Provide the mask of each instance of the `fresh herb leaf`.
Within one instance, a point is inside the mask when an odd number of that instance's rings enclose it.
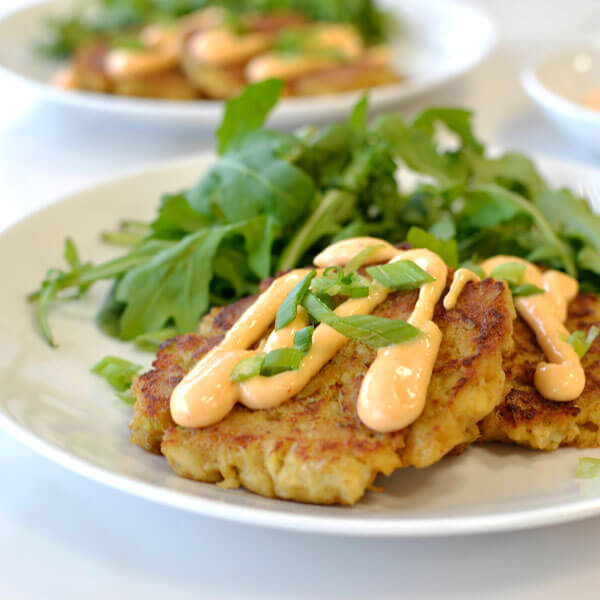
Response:
[[[361,138],[366,135],[367,129],[368,107],[368,97],[366,93],[361,98],[355,105],[349,118],[349,122],[355,134]]]
[[[302,360],[304,353],[298,349],[285,347],[276,349],[266,354],[261,369],[261,375],[269,377],[288,371],[298,369]]]
[[[309,293],[305,298],[303,304],[309,314],[319,322],[325,323],[343,335],[349,338],[377,348],[401,343],[411,340],[421,333],[420,330],[405,322],[399,320],[382,318],[371,315],[354,315],[343,317],[337,315],[313,294]]]
[[[237,144],[251,132],[256,130],[263,125],[268,115],[276,104],[283,89],[283,81],[279,79],[268,79],[254,85],[246,87],[239,97],[227,101],[223,120],[217,132],[219,154],[223,154],[231,147]]]
[[[526,264],[515,262],[508,262],[499,265],[494,268],[490,274],[490,277],[506,281],[514,286],[520,285],[526,272]]]
[[[51,347],[56,347],[52,333],[48,322],[47,313],[49,307],[55,300],[59,289],[60,277],[60,273],[52,270],[50,270],[40,289],[36,313],[37,322],[43,337]]]
[[[314,326],[308,326],[301,329],[295,333],[294,338],[294,348],[305,354],[309,352],[312,346],[312,337],[314,330]]]
[[[277,312],[275,324],[275,329],[278,330],[284,327],[290,323],[296,318],[298,307],[302,302],[317,272],[312,270],[299,282],[295,285],[280,306]]]
[[[418,289],[423,285],[435,280],[432,276],[421,268],[414,262],[407,260],[398,260],[382,265],[372,266],[366,268],[366,272],[372,277],[384,286],[395,290],[404,291]]]
[[[384,246],[382,244],[368,246],[364,248],[348,262],[344,268],[344,273],[349,274],[359,270],[368,260],[374,251]]]
[[[587,479],[594,478],[600,474],[600,459],[589,457],[583,457],[579,459],[577,468],[575,474],[576,478],[581,479]]]
[[[203,215],[208,215],[216,222],[234,223],[261,215],[270,215],[282,228],[295,223],[308,212],[314,201],[316,193],[315,183],[307,174],[290,161],[288,155],[297,151],[299,144],[297,139],[288,134],[255,130],[231,146],[204,175],[197,185],[186,192],[186,198],[192,209]]]
[[[513,297],[526,297],[534,295],[541,294],[545,293],[545,291],[537,286],[533,284],[526,283],[510,287]]]
[[[446,263],[449,267],[456,268],[458,265],[458,246],[456,240],[454,239],[444,241],[418,227],[412,227],[409,231],[406,237],[406,241],[414,248],[426,248],[439,255]]]
[[[232,370],[230,377],[233,382],[243,382],[261,374],[261,370],[265,359],[266,353],[259,353],[244,359],[237,363]]]
[[[138,349],[155,353],[164,342],[171,339],[177,335],[177,330],[173,327],[167,327],[157,331],[145,333],[135,338],[135,344]]]
[[[579,330],[574,331],[569,337],[568,342],[573,348],[579,357],[583,358],[590,348],[593,343],[600,333],[600,328],[593,326],[586,332]]]
[[[100,376],[106,380],[115,391],[120,399],[131,405],[135,400],[130,390],[133,378],[142,368],[141,366],[124,359],[113,356],[106,356],[92,367],[91,372]]]
[[[486,275],[482,268],[473,261],[469,260],[461,263],[460,268],[464,268],[469,270],[476,274],[482,280],[486,278]]]

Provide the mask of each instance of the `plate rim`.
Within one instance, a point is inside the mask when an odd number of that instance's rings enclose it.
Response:
[[[244,506],[166,488],[157,484],[145,482],[132,476],[110,471],[64,450],[41,438],[21,424],[0,405],[0,429],[33,451],[64,468],[88,479],[125,493],[176,509],[235,522],[281,530],[352,537],[411,538],[481,534],[505,531],[523,530],[573,521],[600,514],[600,498],[583,499],[560,505],[507,512],[492,512],[484,515],[420,518],[352,516],[338,516],[297,514],[276,509]],[[148,174],[187,169],[196,164],[201,168],[214,159],[215,155],[209,151],[165,161],[161,161],[97,182],[55,199],[1,230],[0,237],[10,234],[54,209],[56,205],[79,201],[81,195],[107,187],[116,186]],[[575,170],[600,176],[600,170],[588,164],[548,157],[537,154],[532,157],[536,163],[542,163],[544,171],[553,166]]]
[[[200,100],[196,102],[168,101],[157,99],[134,98],[89,92],[64,90],[15,71],[0,60],[0,74],[35,91],[41,99],[50,101],[56,104],[83,110],[99,111],[107,115],[133,117],[143,120],[159,119],[163,122],[182,124],[193,122],[197,125],[216,125],[223,112],[224,102],[216,100]],[[370,107],[372,111],[378,111],[396,104],[400,104],[427,92],[435,90],[444,84],[463,75],[485,60],[492,52],[498,41],[497,27],[489,12],[470,0],[444,0],[444,2],[468,11],[485,25],[487,32],[476,53],[459,65],[433,76],[427,81],[408,81],[378,87],[370,90]],[[364,89],[327,96],[283,99],[270,116],[270,123],[295,123],[306,118],[307,111],[315,119],[322,120],[335,117],[360,99]],[[35,2],[0,13],[0,28],[8,19],[46,8],[51,12],[62,0],[36,0]]]

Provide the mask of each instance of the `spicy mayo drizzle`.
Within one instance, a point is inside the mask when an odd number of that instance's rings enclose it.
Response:
[[[342,266],[367,246],[377,246],[368,258],[367,263],[401,260],[411,260],[435,279],[420,288],[418,300],[408,322],[422,331],[422,335],[407,343],[381,348],[363,380],[357,403],[357,415],[368,427],[383,432],[399,430],[415,421],[423,411],[429,384],[442,337],[440,330],[432,320],[433,312],[446,284],[447,266],[439,256],[426,249],[400,250],[378,239],[362,237],[343,241],[331,246],[315,258],[315,265],[322,266],[329,264]]]
[[[257,376],[241,383],[231,382],[231,371],[239,361],[263,351],[292,346],[295,333],[308,325],[308,314],[299,306],[295,320],[261,340],[275,319],[279,307],[295,285],[309,273],[310,269],[297,269],[275,280],[271,285],[231,328],[221,343],[200,360],[176,387],[171,396],[171,413],[175,422],[186,427],[202,427],[218,422],[239,402],[252,409],[272,408],[297,395],[347,341],[346,337],[322,322],[314,331],[312,347],[302,360],[298,369],[269,377]],[[426,249],[400,250],[380,239],[363,237],[338,242],[327,248],[314,259],[319,273],[327,266],[344,266],[366,247],[375,246],[365,263],[370,264],[410,259],[435,279],[421,286],[416,304],[407,322],[421,330],[421,335],[406,343],[380,348],[363,381],[357,402],[357,415],[370,428],[383,432],[399,430],[414,422],[423,411],[433,369],[443,336],[433,320],[434,309],[442,294],[447,281],[447,266],[439,256]],[[568,304],[577,294],[577,281],[555,270],[542,274],[535,266],[519,258],[500,256],[488,260],[481,266],[488,275],[498,264],[518,262],[526,266],[524,281],[544,289],[546,293],[515,299],[517,311],[533,330],[549,362],[537,365],[534,384],[543,396],[552,400],[572,400],[580,395],[585,384],[585,376],[578,356],[567,341],[568,332],[563,324]],[[340,316],[371,313],[392,291],[373,280],[368,297],[346,300],[334,310]],[[479,277],[468,269],[458,269],[443,303],[446,310],[452,309],[468,281],[479,281]]]
[[[220,344],[199,361],[171,394],[171,413],[175,422],[186,427],[201,427],[220,421],[238,401],[253,409],[263,409],[278,405],[299,393],[344,344],[347,338],[322,322],[314,331],[311,350],[304,356],[298,369],[270,377],[258,376],[241,383],[231,382],[231,371],[237,362],[256,353],[292,345],[294,334],[309,323],[304,309],[300,308],[295,319],[285,327],[270,334],[262,348],[250,349],[257,343],[274,321],[278,308],[291,290],[310,270],[294,270],[277,279],[237,321]],[[415,420],[423,410],[428,386],[442,336],[432,319],[434,308],[445,286],[447,269],[441,258],[427,250],[402,251],[376,238],[357,238],[335,244],[315,258],[316,267],[345,264],[364,247],[374,245],[379,247],[368,257],[368,264],[401,259],[413,261],[433,276],[436,280],[421,287],[418,300],[409,322],[423,331],[423,335],[409,343],[380,349],[363,383],[358,401],[358,415],[367,425],[379,431],[389,431],[401,428]],[[366,298],[347,299],[334,310],[340,316],[369,313],[385,300],[390,290],[374,281]]]
[[[537,365],[534,380],[535,387],[544,398],[556,401],[570,401],[579,397],[585,386],[585,374],[579,357],[568,341],[569,333],[564,324],[567,314],[568,303],[578,294],[578,281],[567,275],[554,270],[543,273],[534,265],[520,258],[509,256],[497,256],[484,262],[481,266],[485,273],[489,274],[499,265],[512,262],[522,264],[526,267],[523,282],[533,284],[544,290],[546,293],[514,298],[515,306],[518,313],[534,332],[538,342],[549,362],[541,362]]]

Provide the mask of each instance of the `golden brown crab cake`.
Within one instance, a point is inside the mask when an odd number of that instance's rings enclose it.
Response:
[[[74,80],[77,84],[77,88],[89,91],[106,93],[112,91],[112,81],[105,69],[105,61],[109,48],[108,44],[104,41],[100,40],[95,40],[84,45],[77,50],[72,62]]]
[[[505,361],[504,368],[506,372],[508,392],[504,400],[479,426],[481,433],[481,441],[487,442],[491,441],[510,442],[540,450],[554,450],[560,446],[600,447],[600,338],[597,338],[582,361],[586,374],[586,386],[581,397],[573,402],[556,402],[547,400],[540,396],[534,386],[533,381],[536,364],[545,359],[532,331],[522,320],[518,319],[514,326],[515,350]],[[568,331],[587,330],[592,326],[600,326],[600,302],[594,294],[581,294],[570,304],[567,322]]]
[[[204,354],[221,341],[224,334],[253,302],[256,297],[248,297],[226,307],[214,309],[204,317],[200,325],[199,334],[181,335],[164,343],[159,350],[152,369],[135,378],[131,387],[136,399],[134,407],[134,415],[130,425],[131,435],[131,442],[151,452],[160,453],[160,446],[164,432],[174,425],[170,415],[169,400],[171,392],[181,379]]]
[[[503,354],[511,350],[513,310],[512,300],[503,283],[488,280],[467,285],[455,309],[446,312],[439,303],[434,317],[444,336],[435,366],[424,412],[413,425],[397,433],[381,434],[368,429],[357,417],[355,407],[362,380],[376,353],[375,349],[350,340],[299,395],[278,407],[268,410],[252,411],[239,405],[222,421],[210,427],[195,429],[173,426],[169,412],[170,393],[182,376],[202,354],[220,340],[219,334],[235,319],[236,304],[208,317],[203,324],[202,335],[181,336],[163,346],[151,371],[138,377],[133,388],[137,399],[132,424],[132,441],[148,449],[156,450],[163,431],[161,450],[176,473],[184,477],[234,487],[241,485],[254,492],[265,496],[323,504],[337,503],[352,504],[361,498],[378,473],[389,474],[401,466],[425,467],[439,460],[456,446],[471,442],[479,432],[475,425],[501,401],[504,387]],[[418,293],[392,293],[373,313],[379,316],[406,320],[414,307]]]
[[[119,80],[114,83],[114,93],[120,95],[145,98],[154,98],[168,100],[193,100],[202,96],[188,80],[182,72],[177,69],[146,75],[139,77]]]

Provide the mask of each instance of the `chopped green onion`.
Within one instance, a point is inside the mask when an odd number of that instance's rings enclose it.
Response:
[[[316,275],[316,271],[312,270],[298,283],[294,286],[279,308],[276,316],[275,329],[278,330],[284,327],[290,323],[296,318],[297,310],[308,290],[312,281]]]
[[[356,340],[376,348],[388,346],[408,341],[420,334],[420,330],[403,321],[378,317],[370,315],[354,315],[343,317],[337,315],[313,294],[309,293],[305,298],[303,305],[311,316],[317,321],[328,325],[346,337]]]
[[[338,266],[330,266],[325,269],[323,273],[323,277],[327,278],[331,278],[329,274],[332,272],[335,273],[336,281],[339,281],[338,282],[342,280],[343,274],[342,269]]]
[[[587,333],[581,330],[577,330],[570,335],[568,339],[568,342],[573,348],[579,357],[583,358],[588,351],[598,335],[600,334],[600,329],[595,326],[591,326]]]
[[[316,277],[311,284],[310,289],[314,292],[320,294],[326,294],[330,296],[335,296],[339,295],[354,298],[368,297],[369,293],[368,280],[356,274],[350,274],[338,279],[334,279],[326,276]]]
[[[520,285],[525,274],[526,268],[525,264],[514,262],[510,262],[501,264],[494,268],[489,277],[506,281],[514,286]]]
[[[261,369],[266,356],[265,353],[260,353],[253,356],[243,359],[235,365],[230,374],[230,379],[235,382],[242,382],[261,374]]]
[[[304,355],[301,351],[296,348],[285,347],[276,349],[270,352],[265,357],[261,369],[261,375],[269,377],[284,372],[292,370],[297,370],[301,362]]]
[[[596,477],[600,472],[600,459],[588,457],[584,457],[579,459],[578,465],[575,474],[576,478],[584,479],[588,479]]]
[[[546,293],[544,292],[546,291],[533,284],[525,283],[526,284],[516,285],[509,284],[513,295],[513,297],[526,297],[534,295]]]
[[[308,353],[312,346],[312,338],[314,327],[312,326],[308,326],[301,329],[295,333],[294,338],[294,347],[300,351],[304,354]]]
[[[385,246],[383,244],[374,245],[365,247],[348,262],[344,269],[344,274],[349,274],[359,270],[368,259],[371,254],[376,250]]]
[[[91,368],[91,372],[100,376],[106,380],[116,392],[116,394],[120,399],[128,404],[133,404],[136,400],[130,390],[133,378],[142,368],[141,366],[133,363],[125,359],[113,356],[106,356],[97,363]]]
[[[398,260],[387,264],[368,267],[366,270],[368,274],[384,286],[395,290],[406,291],[420,288],[424,284],[431,282],[435,280],[432,276],[412,261],[406,260]]]
[[[81,264],[77,249],[72,239],[70,238],[66,238],[64,248],[64,257],[66,261],[72,269],[78,268]]]
[[[156,331],[143,334],[139,336],[135,339],[135,344],[138,349],[145,351],[153,352],[157,351],[161,344],[177,335],[177,330],[173,327],[167,327]]]

